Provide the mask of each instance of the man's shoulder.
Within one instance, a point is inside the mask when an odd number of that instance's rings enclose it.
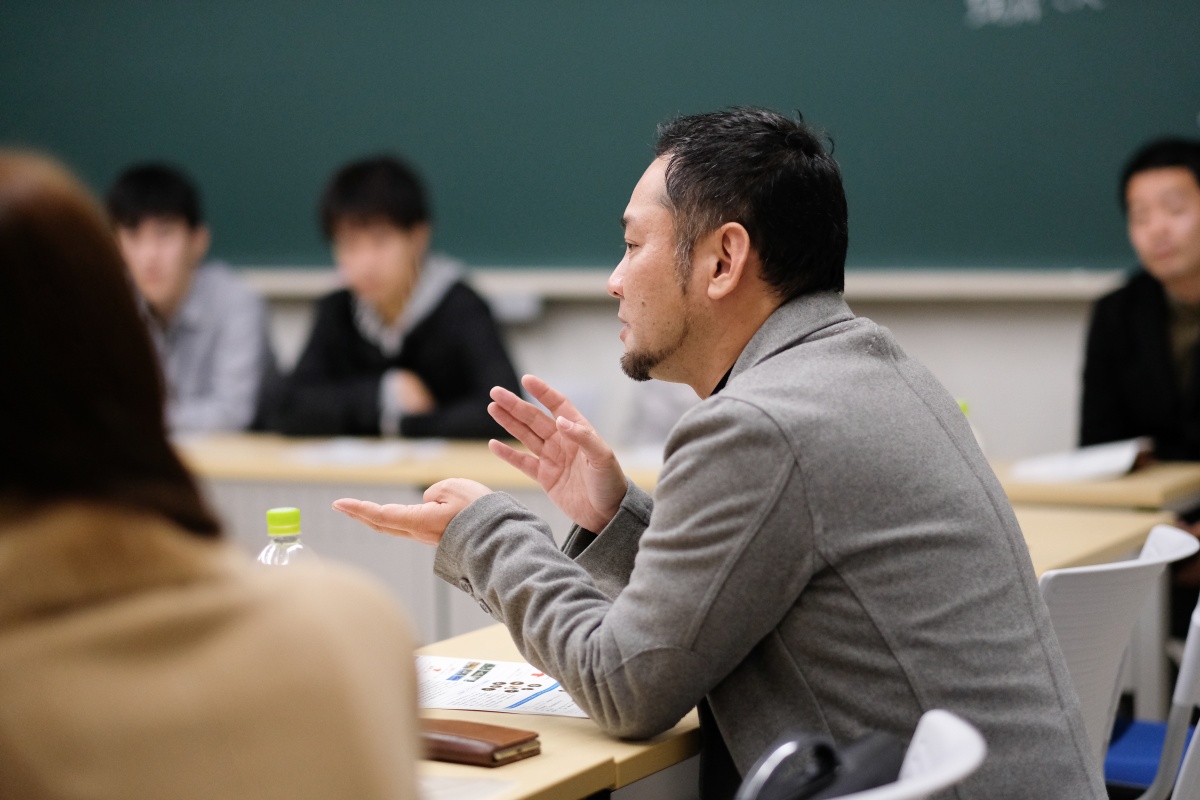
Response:
[[[315,307],[318,314],[325,313],[339,313],[351,316],[353,312],[353,296],[349,289],[341,288],[324,295],[316,301]]]
[[[1124,282],[1117,288],[1100,297],[1096,303],[1097,307],[1110,308],[1124,307],[1160,301],[1164,296],[1164,290],[1160,282],[1142,268],[1138,267],[1131,271]]]
[[[193,280],[193,291],[202,293],[206,302],[212,304],[216,310],[228,308],[232,306],[261,305],[263,301],[260,294],[249,285],[229,266],[222,261],[206,262],[199,267]]]
[[[1168,317],[1168,301],[1162,285],[1150,274],[1139,268],[1131,274],[1121,286],[1098,299],[1093,306],[1089,328],[1091,337],[1106,331],[1124,337],[1133,329],[1143,329],[1148,325],[1166,325]]]
[[[421,276],[413,295],[411,314],[413,327],[431,316],[454,315],[488,309],[487,301],[469,284],[465,266],[460,262],[441,254],[430,254],[423,266]]]

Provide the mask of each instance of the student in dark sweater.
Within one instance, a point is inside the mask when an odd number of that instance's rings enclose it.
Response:
[[[1096,302],[1089,330],[1083,378],[1080,441],[1081,446],[1141,436],[1153,437],[1155,457],[1162,460],[1200,460],[1200,262],[1200,141],[1169,139],[1149,143],[1131,159],[1122,176],[1120,200],[1127,217],[1129,237],[1141,265],[1125,285]]]
[[[464,283],[462,271],[454,261],[427,254],[431,232],[429,211],[421,184],[411,169],[392,157],[384,156],[351,163],[335,173],[320,202],[320,221],[347,289],[334,292],[318,302],[312,333],[297,365],[280,390],[275,412],[275,428],[290,435],[399,435],[410,437],[484,438],[506,435],[487,413],[490,388],[499,385],[519,392],[516,374],[486,303]]]
[[[1140,261],[1139,268],[1124,285],[1095,303],[1088,335],[1083,376],[1080,445],[1088,445],[1142,436],[1152,437],[1154,458],[1161,460],[1200,460],[1200,140],[1164,139],[1147,144],[1132,157],[1122,173],[1119,198],[1126,215],[1130,242]],[[1172,566],[1171,634],[1185,637],[1192,613],[1200,599],[1200,555]],[[1200,508],[1186,509],[1181,524],[1200,537]]]

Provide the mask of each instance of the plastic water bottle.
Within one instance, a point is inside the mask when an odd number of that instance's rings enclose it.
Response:
[[[301,542],[300,511],[296,508],[273,508],[266,511],[267,530],[271,541],[260,553],[257,558],[258,563],[269,566],[285,566],[297,563],[317,563],[319,560],[313,551]]]
[[[981,451],[986,453],[983,438],[978,429],[971,423],[969,413],[969,405],[965,400],[959,399],[957,402],[962,412],[967,419],[971,431]]]

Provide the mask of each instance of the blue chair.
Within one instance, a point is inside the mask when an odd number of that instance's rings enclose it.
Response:
[[[1105,761],[1105,781],[1114,787],[1147,789],[1138,800],[1162,800],[1170,796],[1180,775],[1181,761],[1192,739],[1193,729],[1189,724],[1193,711],[1200,702],[1200,607],[1193,613],[1167,722],[1135,721],[1116,725]],[[1189,758],[1195,755],[1189,750]]]

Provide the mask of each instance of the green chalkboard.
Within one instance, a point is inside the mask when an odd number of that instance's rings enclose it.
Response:
[[[52,151],[100,191],[131,160],[170,159],[192,172],[203,188],[218,255],[238,265],[321,266],[331,259],[314,223],[314,201],[329,172],[345,159],[385,150],[403,154],[426,176],[434,198],[436,247],[478,266],[603,266],[621,256],[619,217],[634,182],[650,159],[655,123],[671,115],[747,103],[799,111],[831,133],[846,178],[851,214],[852,267],[1115,267],[1131,261],[1113,185],[1120,164],[1141,141],[1160,134],[1200,135],[1200,2],[1193,0],[772,0],[736,3],[611,0],[604,2],[328,2],[233,0],[219,2],[7,0],[0,16],[0,142]]]

